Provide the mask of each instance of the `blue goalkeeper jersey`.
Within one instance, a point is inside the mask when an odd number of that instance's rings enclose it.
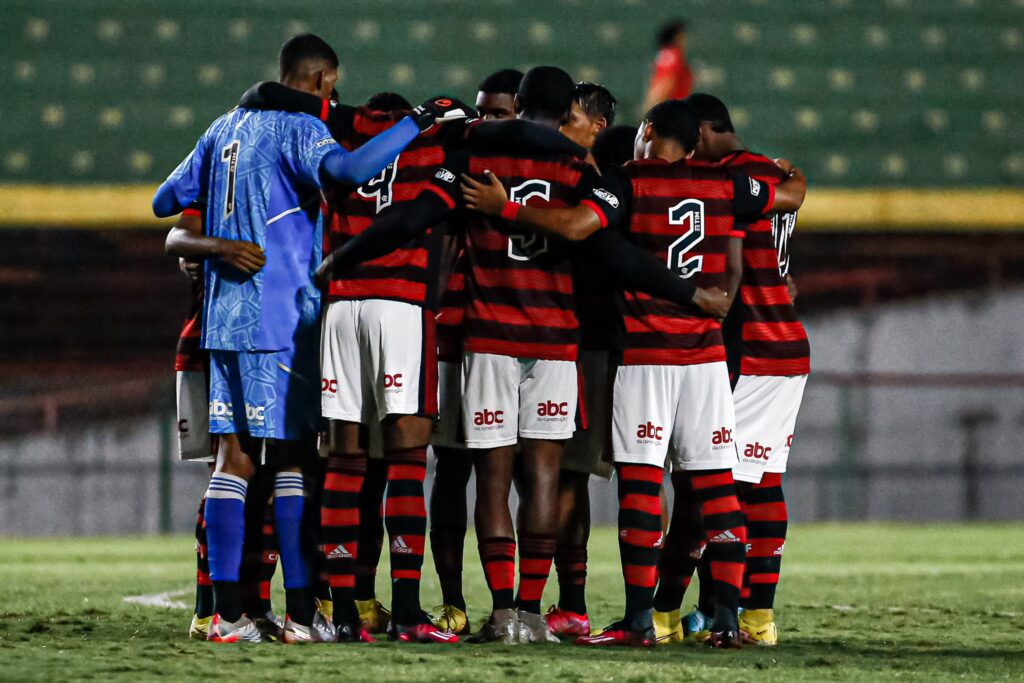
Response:
[[[205,233],[214,237],[252,242],[265,249],[266,265],[254,275],[244,274],[216,258],[205,260],[205,301],[202,340],[203,348],[233,351],[275,351],[290,348],[300,327],[317,323],[321,297],[313,282],[313,273],[322,260],[321,182],[319,172],[323,158],[337,145],[323,122],[306,114],[236,109],[215,120],[199,140],[193,152],[175,169],[166,182],[183,206],[200,194],[208,197]]]

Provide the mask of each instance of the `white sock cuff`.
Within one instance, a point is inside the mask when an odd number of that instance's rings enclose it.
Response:
[[[275,478],[275,484],[274,493],[275,497],[298,496],[305,496],[304,482],[302,474],[293,472],[279,472]]]
[[[211,477],[206,496],[207,498],[230,499],[245,501],[247,489],[247,481],[243,478],[221,472],[215,472]]]

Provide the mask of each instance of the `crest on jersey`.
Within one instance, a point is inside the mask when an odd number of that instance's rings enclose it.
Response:
[[[549,247],[548,238],[528,232],[517,234],[511,234],[508,238],[508,258],[519,261],[529,261],[547,252]],[[551,186],[549,181],[531,179],[511,188],[509,192],[509,200],[524,206],[530,198],[537,197],[549,202]]]

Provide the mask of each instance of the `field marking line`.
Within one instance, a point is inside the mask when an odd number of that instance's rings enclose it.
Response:
[[[175,598],[182,597],[191,592],[193,588],[185,588],[177,590],[159,593],[128,596],[123,596],[123,602],[131,604],[137,604],[143,606],[176,609],[190,609],[189,605]]]

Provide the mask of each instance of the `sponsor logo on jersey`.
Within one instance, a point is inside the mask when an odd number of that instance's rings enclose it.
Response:
[[[495,411],[484,409],[486,410],[474,412],[474,425],[481,426],[502,425],[504,422],[503,416],[505,412],[500,410]]]
[[[233,418],[233,413],[232,404],[215,399],[209,402],[209,414],[211,418]]]
[[[413,550],[407,545],[402,536],[398,536],[391,542],[391,551],[400,554],[412,554]]]
[[[649,421],[644,424],[638,425],[636,434],[639,442],[652,441],[659,442],[663,440],[663,426],[656,425]]]
[[[396,389],[401,389],[403,386],[403,373],[398,373],[396,374],[385,374],[384,379],[384,385],[385,389],[393,388]]]
[[[607,203],[614,208],[618,208],[619,204],[619,200],[615,195],[608,191],[600,188],[593,189],[593,194]]]
[[[333,144],[337,144],[335,138],[331,137],[327,137],[329,138],[324,138],[315,142],[313,146],[317,149],[321,148],[327,145]]]
[[[758,442],[746,445],[743,453],[743,457],[750,458],[768,460],[772,448],[762,445]]]
[[[748,178],[750,185],[750,189],[751,195],[755,197],[760,195],[761,189],[761,183],[753,178]]]
[[[353,555],[346,549],[344,545],[336,545],[326,553],[326,559],[352,559]]]
[[[708,543],[735,543],[740,542],[740,538],[735,535],[731,530],[726,530],[721,532],[708,541]]]
[[[443,168],[436,171],[435,178],[447,183],[454,183],[455,179],[455,175],[449,170]]]
[[[546,418],[542,421],[566,421],[568,414],[568,403],[564,402],[558,403],[550,400],[545,402],[541,402],[537,404],[537,415],[542,418]]]
[[[322,393],[337,394],[337,380],[335,379],[322,378],[321,383],[321,389]]]

